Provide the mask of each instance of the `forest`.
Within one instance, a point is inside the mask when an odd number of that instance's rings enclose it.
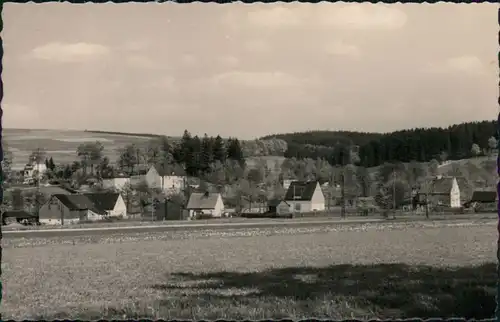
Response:
[[[317,159],[321,158],[327,160],[332,164],[344,164],[343,151],[348,147],[354,147],[359,157],[359,164],[365,167],[372,167],[386,163],[418,161],[416,162],[428,162],[434,159],[441,161],[463,159],[478,156],[486,155],[497,149],[498,136],[495,121],[483,121],[481,122],[469,122],[452,125],[446,128],[418,128],[387,133],[371,133],[340,131],[311,131],[270,135],[260,138],[266,141],[273,138],[284,140],[287,144],[287,149],[283,156],[289,158],[294,157],[300,159],[306,158]]]

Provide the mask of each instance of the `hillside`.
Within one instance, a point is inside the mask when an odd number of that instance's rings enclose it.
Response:
[[[3,141],[7,145],[8,149],[13,155],[13,159],[12,168],[16,170],[22,169],[27,162],[30,154],[38,148],[44,150],[50,157],[51,155],[56,163],[70,163],[77,160],[76,149],[82,143],[99,141],[104,145],[104,156],[108,157],[113,164],[119,157],[119,150],[129,144],[143,145],[150,140],[161,136],[154,134],[114,132],[91,130],[80,131],[74,130],[48,130],[38,129],[34,130],[26,129],[3,129]],[[270,139],[268,140],[248,140],[240,142],[243,152],[246,157],[277,155],[282,157],[287,149],[287,145],[285,141],[278,139]],[[173,137],[168,137],[170,142],[180,142],[180,136]]]
[[[388,162],[408,162],[414,160],[421,162],[428,162],[434,159],[441,160],[457,160],[469,158],[475,156],[488,154],[492,149],[496,149],[496,142],[498,138],[496,130],[496,121],[484,121],[480,122],[470,122],[452,125],[445,128],[418,128],[387,133],[372,133],[341,131],[314,131],[276,134],[263,137],[262,139],[278,138],[285,141],[288,147],[285,156],[300,158],[323,158],[340,164],[339,156],[346,146],[357,146],[361,163],[364,167],[372,167]],[[475,143],[479,149],[474,156],[472,148]]]

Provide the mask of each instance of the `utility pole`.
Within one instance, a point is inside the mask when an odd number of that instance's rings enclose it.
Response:
[[[394,168],[393,170],[393,205],[394,213],[396,210],[396,172]]]
[[[36,154],[33,158],[36,163],[37,170],[36,177],[36,185],[35,204],[36,217],[39,221],[39,213],[40,207],[39,203],[40,185],[40,180],[39,163],[37,159],[39,157],[40,153],[40,149],[38,147],[37,150]],[[63,224],[63,222],[64,218],[62,217],[61,220],[61,224]],[[62,215],[63,217],[62,213],[61,211],[61,217]]]
[[[151,219],[153,223],[154,220],[154,216],[156,205],[156,204],[153,194],[151,197]]]
[[[345,180],[344,169],[345,171],[344,165],[341,169],[341,218],[345,218],[346,216],[346,211],[345,192]]]

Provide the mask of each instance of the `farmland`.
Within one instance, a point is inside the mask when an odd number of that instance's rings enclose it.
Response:
[[[10,129],[3,129],[3,138],[13,155],[12,169],[22,169],[28,160],[29,155],[38,148],[42,149],[59,164],[66,164],[77,160],[76,150],[79,145],[86,142],[93,142],[98,141],[102,143],[104,147],[103,153],[113,164],[118,158],[120,149],[129,144],[136,144],[141,145],[151,139],[152,135],[126,134],[128,133],[118,134],[80,131],[76,130]],[[264,156],[260,157],[251,157],[247,158],[248,167],[254,167],[260,159],[265,160],[270,168],[274,168],[276,161],[282,163],[285,158],[278,156]],[[180,139],[177,137],[168,137],[173,141]]]
[[[92,133],[83,131],[65,130],[46,130],[4,129],[2,133],[4,140],[13,154],[13,161],[12,168],[21,170],[26,163],[31,152],[39,148],[45,151],[59,163],[71,163],[77,159],[76,150],[79,145],[86,142],[91,142],[100,141],[104,147],[104,156],[109,157],[112,162],[116,161],[118,154],[118,150],[125,145],[133,143],[142,144],[151,138],[145,137],[125,135],[118,135],[99,133]]]
[[[319,227],[275,227],[244,229],[209,229],[194,231],[174,231],[145,234],[40,238],[10,238],[3,241],[4,259],[2,265],[4,286],[3,319],[113,319],[135,318],[194,319],[241,319],[327,317],[335,319],[376,317],[395,318],[443,316],[462,316],[470,318],[489,318],[493,315],[496,277],[494,254],[496,243],[495,221],[486,220],[480,223],[378,223],[347,225],[332,224]]]

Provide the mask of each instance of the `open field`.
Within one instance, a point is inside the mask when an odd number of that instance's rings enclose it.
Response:
[[[72,130],[40,130],[18,129],[4,129],[2,133],[4,140],[13,154],[14,158],[12,168],[21,170],[26,163],[31,152],[39,148],[45,150],[48,155],[52,156],[56,163],[70,163],[77,159],[76,150],[79,145],[86,142],[91,142],[100,141],[104,146],[104,155],[109,157],[112,162],[116,160],[118,155],[117,150],[126,145],[132,143],[143,143],[150,139],[146,137],[94,133]]]
[[[3,240],[4,258],[2,263],[4,287],[3,319],[113,319],[137,318],[192,319],[243,319],[325,317],[336,319],[377,317],[382,318],[441,317],[491,318],[494,312],[496,268],[493,264],[496,244],[496,220],[479,224],[423,223],[375,223],[360,225],[333,225],[312,228],[290,227],[251,229],[180,231],[146,234],[52,238],[24,238]]]

